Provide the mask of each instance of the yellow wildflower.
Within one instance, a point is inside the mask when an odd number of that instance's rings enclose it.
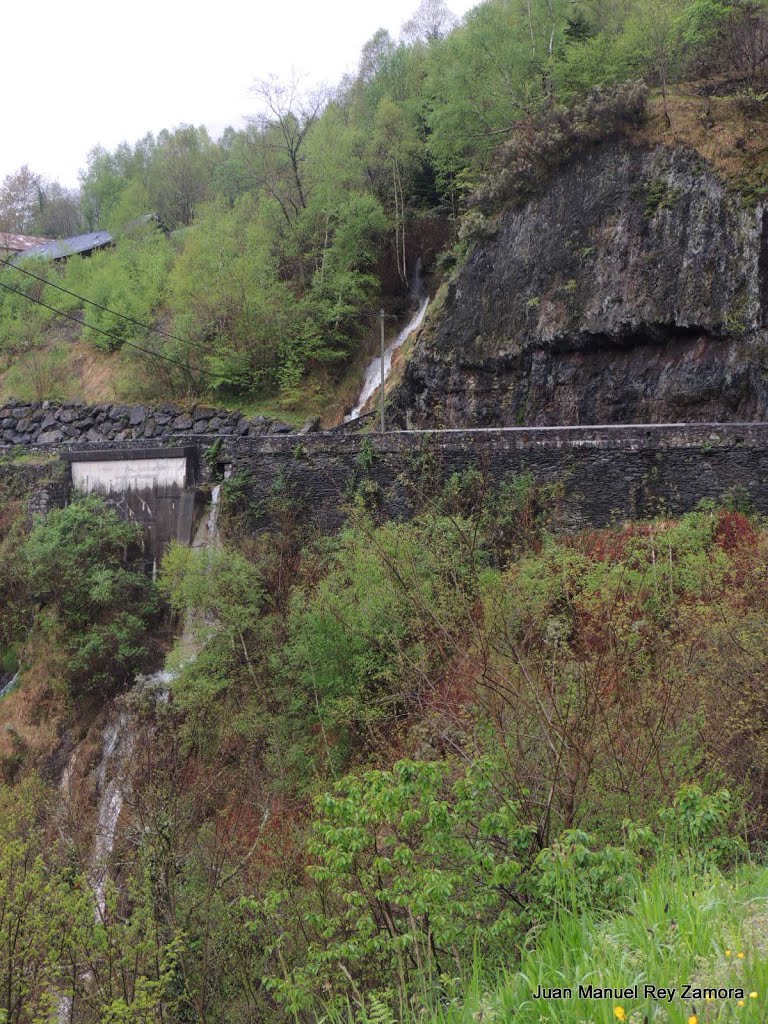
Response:
[[[725,955],[726,957],[730,957],[731,955],[731,951],[730,949],[726,949],[725,951]]]
[[[753,991],[749,993],[749,998],[753,999],[757,999],[758,995],[757,991]]]
[[[614,1009],[614,1015],[619,1022],[625,1022],[627,1018],[626,1012],[622,1006],[616,1006]]]
[[[737,1004],[739,1008],[740,1007],[744,1007],[745,1006],[745,1002],[743,999],[739,999]]]
[[[698,1024],[698,1018],[696,1014],[692,1014],[688,1019],[687,1024]]]
[[[745,955],[744,952],[739,952],[738,954],[737,952],[737,957],[740,959],[744,959]]]

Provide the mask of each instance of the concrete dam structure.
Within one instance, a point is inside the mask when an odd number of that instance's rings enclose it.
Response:
[[[82,493],[99,495],[123,517],[142,525],[146,561],[155,567],[169,542],[175,540],[188,546],[192,542],[196,516],[198,449],[193,446],[160,449],[108,450],[65,452],[61,455],[70,466],[70,485],[72,490]]]

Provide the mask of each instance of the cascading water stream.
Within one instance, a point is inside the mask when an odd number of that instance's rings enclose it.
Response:
[[[114,848],[118,823],[127,793],[126,776],[134,743],[134,735],[130,713],[123,708],[118,708],[115,715],[106,725],[102,734],[102,753],[96,773],[98,800],[95,831],[89,875],[89,879],[95,902],[94,913],[97,921],[103,919],[106,909],[106,889],[109,861]],[[216,485],[212,490],[209,510],[193,541],[193,547],[198,548],[215,545],[218,541],[218,515],[220,503],[220,485]],[[138,676],[134,686],[153,693],[157,702],[167,701],[175,672],[164,669],[147,676]],[[58,998],[56,1016],[57,1024],[69,1024],[72,1018],[73,1002],[71,996],[62,994]],[[60,791],[64,800],[69,802],[76,757],[76,750],[66,765],[60,784]],[[181,643],[189,658],[194,658],[197,652],[191,639],[191,628],[188,614]],[[0,697],[15,684],[18,674],[0,691]]]
[[[421,327],[429,302],[429,297],[422,294],[421,269],[421,262],[419,259],[412,288],[413,293],[419,297],[419,307],[411,319],[393,339],[385,346],[383,362],[383,375],[385,384],[391,373],[393,356],[409,337]],[[363,385],[355,406],[344,418],[343,422],[346,423],[358,418],[373,394],[381,384],[382,372],[382,359],[380,354],[371,359],[365,371]]]
[[[0,689],[0,698],[4,697],[12,691],[16,685],[20,674],[18,670],[13,677]]]
[[[132,722],[128,713],[121,709],[117,715],[105,728],[103,734],[102,756],[97,773],[97,790],[100,794],[97,813],[97,825],[92,859],[91,880],[99,914],[103,915],[105,908],[105,888],[108,862],[114,847],[118,821],[125,799],[123,779],[133,744]],[[220,503],[220,485],[216,485],[212,490],[208,514],[194,538],[193,547],[198,548],[215,545],[218,538],[218,515]],[[148,676],[140,676],[135,682],[145,690],[154,690],[156,700],[166,701],[175,673],[163,669]],[[186,640],[188,629],[185,623],[184,636]]]
[[[97,819],[91,866],[90,881],[96,902],[97,919],[103,917],[106,907],[105,891],[108,863],[114,844],[118,821],[124,802],[124,794],[121,776],[132,745],[132,735],[130,731],[128,714],[121,710],[115,719],[106,726],[103,732],[102,756],[97,772],[97,782],[100,795],[97,811]],[[107,782],[107,774],[112,770],[112,776]]]
[[[212,546],[216,545],[218,541],[218,522],[220,505],[221,485],[217,483],[212,489],[208,516],[197,531],[192,543],[193,548]]]

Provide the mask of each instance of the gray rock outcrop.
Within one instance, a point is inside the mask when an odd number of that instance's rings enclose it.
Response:
[[[491,236],[477,242],[449,289],[442,310],[420,338],[392,402],[392,421],[402,426],[442,427],[696,421],[768,420],[768,220],[763,206],[749,207],[697,154],[678,148],[644,149],[624,141],[603,145],[558,172],[539,197],[499,215]]]

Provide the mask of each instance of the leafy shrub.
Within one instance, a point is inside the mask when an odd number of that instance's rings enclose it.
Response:
[[[342,533],[330,559],[329,571],[313,592],[295,594],[288,625],[287,655],[299,687],[296,697],[303,707],[315,708],[319,726],[338,740],[378,728],[400,714],[410,701],[417,701],[431,670],[454,652],[456,625],[462,621],[482,554],[462,542],[462,520],[428,514],[408,524],[388,523],[376,529],[364,516],[358,516],[356,525]]]
[[[511,139],[499,148],[493,170],[472,197],[472,204],[488,212],[507,202],[520,203],[539,192],[553,171],[572,160],[596,144],[618,136],[642,123],[645,116],[647,88],[639,81],[609,89],[594,88],[586,100],[569,108],[552,105],[533,122],[517,124]]]
[[[706,793],[698,784],[682,787],[671,806],[660,811],[660,819],[664,828],[664,839],[669,846],[681,853],[691,855],[705,864],[712,863],[720,865],[742,855],[745,851],[744,843],[739,837],[733,835],[733,820],[737,805],[728,789],[721,789],[714,793]]]
[[[75,259],[65,262],[61,284],[73,292],[86,297],[106,308],[87,306],[83,309],[84,321],[100,330],[84,329],[83,335],[97,347],[110,351],[118,349],[126,341],[142,342],[150,332],[138,324],[153,325],[154,315],[164,301],[166,283],[174,253],[162,232],[155,231],[139,239],[121,238],[114,248],[93,254],[88,260]],[[45,299],[53,306],[69,312],[81,307],[79,300],[49,288]],[[129,317],[139,323],[132,323],[123,317]],[[111,337],[107,338],[100,331],[106,332]]]
[[[432,988],[455,971],[468,972],[475,954],[503,961],[521,930],[520,875],[529,859],[534,831],[494,783],[494,763],[481,757],[461,773],[448,763],[400,761],[389,771],[372,771],[342,779],[331,791],[318,798],[309,852],[314,861],[307,870],[316,887],[309,907],[304,909],[308,943],[299,952],[288,978],[271,977],[270,984],[278,999],[290,1008],[311,1005],[315,998],[334,1004],[345,975],[361,990],[378,990],[384,999],[397,989],[401,1006],[413,992]],[[274,911],[274,899],[263,906]]]
[[[44,518],[37,520],[22,550],[26,578],[33,598],[43,609],[47,623],[58,635],[68,659],[67,681],[73,694],[78,695],[94,688],[109,691],[127,684],[150,657],[149,627],[158,609],[151,581],[144,575],[137,560],[140,529],[137,524],[123,521],[96,496],[78,498],[65,508],[53,510]]]
[[[565,910],[576,912],[587,909],[604,909],[617,906],[626,901],[640,880],[641,862],[635,851],[626,846],[602,845],[592,836],[580,829],[569,829],[539,854],[532,874],[531,889],[537,899],[551,912]]]

